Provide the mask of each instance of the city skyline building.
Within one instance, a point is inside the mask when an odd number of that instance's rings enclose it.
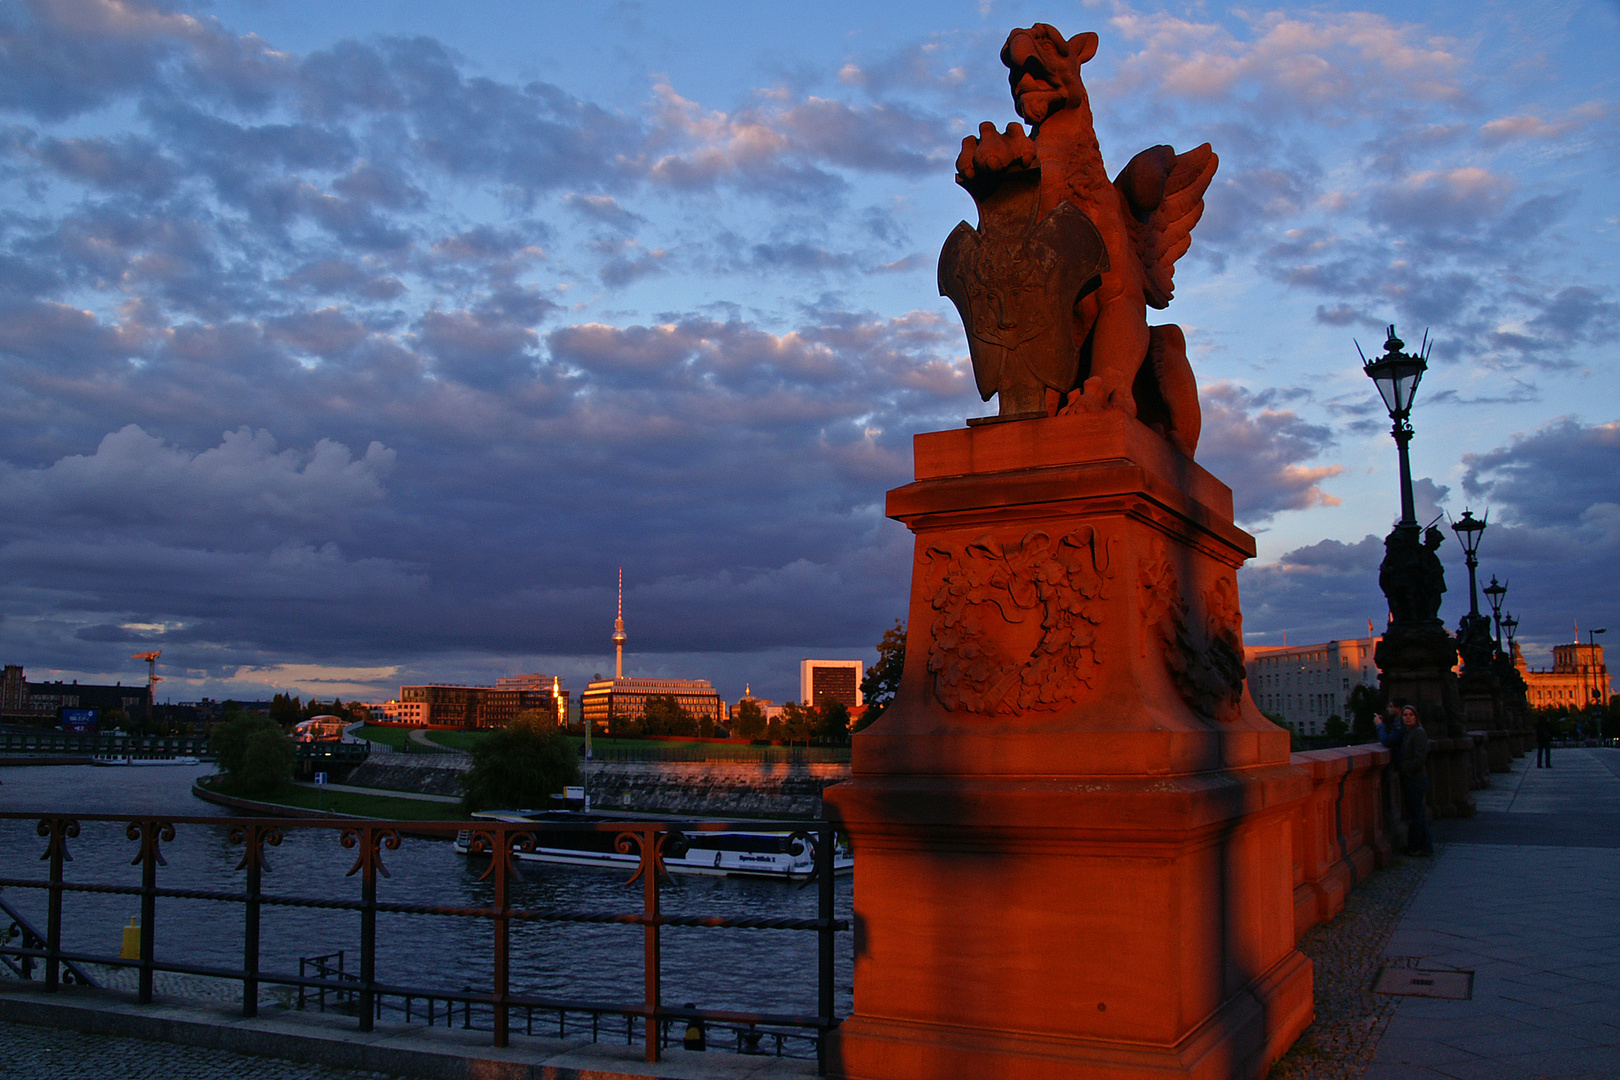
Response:
[[[401,687],[398,699],[383,703],[382,710],[384,719],[407,724],[484,729],[506,727],[522,712],[535,711],[554,719],[561,725],[567,721],[569,696],[559,677],[533,673],[498,678],[495,686],[474,686],[444,683],[421,684]]]
[[[54,724],[60,721],[63,709],[96,710],[100,715],[120,710],[127,719],[146,718],[151,711],[152,705],[148,687],[144,682],[127,686],[119,682],[112,685],[57,681],[47,682],[31,682],[26,679],[23,665],[7,664],[0,679],[0,718],[13,722]]]
[[[1553,665],[1549,668],[1528,668],[1517,642],[1512,646],[1513,663],[1525,680],[1529,705],[1535,708],[1565,708],[1578,711],[1593,703],[1606,707],[1612,694],[1609,674],[1604,660],[1603,645],[1576,643],[1553,646]]]
[[[656,696],[669,696],[696,719],[708,718],[720,724],[727,718],[726,704],[708,680],[688,680],[664,678],[615,678],[591,681],[582,694],[582,718],[587,725],[595,725],[593,730],[600,731],[608,727],[614,718],[638,719],[644,715],[647,699]]]
[[[803,659],[800,665],[800,701],[803,705],[819,708],[826,700],[837,700],[853,710],[865,703],[860,689],[865,665],[860,660],[823,660]]]
[[[1301,735],[1322,734],[1332,715],[1349,720],[1348,696],[1357,684],[1379,687],[1379,672],[1373,658],[1380,637],[1375,636],[1296,646],[1244,646],[1244,657],[1250,693],[1257,706],[1267,714],[1281,719]]]

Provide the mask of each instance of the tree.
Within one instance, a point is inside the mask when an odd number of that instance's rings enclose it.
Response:
[[[818,741],[833,745],[842,745],[847,742],[850,731],[850,717],[848,709],[843,702],[833,699],[829,699],[824,701],[818,712],[814,736]]]
[[[732,737],[750,740],[758,739],[765,733],[766,723],[762,710],[753,698],[744,698],[738,705],[736,717],[731,728]]]
[[[892,701],[898,689],[905,662],[906,626],[897,619],[893,627],[885,631],[877,647],[879,659],[866,673],[861,686],[866,709],[858,724],[857,730],[865,728],[881,716]]]
[[[1350,726],[1340,715],[1334,714],[1329,716],[1324,725],[1324,734],[1332,738],[1346,738],[1350,732]]]
[[[790,744],[798,742],[808,743],[817,723],[817,714],[815,710],[790,700],[783,706],[781,729],[783,739]]]
[[[213,729],[210,745],[229,788],[236,794],[249,795],[267,794],[291,778],[297,753],[281,727],[268,717],[238,711],[226,714],[224,721]]]
[[[1352,717],[1350,733],[1357,742],[1372,742],[1375,737],[1375,720],[1380,709],[1381,694],[1378,688],[1361,682],[1352,689],[1347,699],[1346,706]]]
[[[284,693],[278,693],[273,696],[269,711],[271,718],[285,727],[289,727],[302,718],[302,704],[298,698]]]
[[[644,734],[649,737],[664,736],[688,736],[697,734],[697,723],[690,713],[676,701],[673,695],[651,695],[645,701],[642,726]]]
[[[566,786],[579,783],[578,757],[574,745],[552,719],[536,710],[524,710],[508,726],[488,736],[473,746],[471,767],[462,778],[464,794],[461,806],[468,812],[497,808],[547,808],[551,794],[560,794]]]

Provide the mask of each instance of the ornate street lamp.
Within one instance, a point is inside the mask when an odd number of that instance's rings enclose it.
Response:
[[[1488,510],[1484,519],[1475,519],[1469,509],[1465,509],[1462,519],[1452,523],[1452,527],[1465,551],[1466,563],[1469,573],[1470,593],[1470,617],[1476,619],[1479,615],[1476,586],[1477,551],[1482,535],[1488,524]]]
[[[1507,590],[1506,584],[1499,584],[1494,574],[1489,585],[1482,590],[1489,602],[1492,610],[1495,627],[1496,648],[1500,651],[1501,645],[1501,609]]]
[[[1413,435],[1409,417],[1417,387],[1427,367],[1427,357],[1431,347],[1426,332],[1419,354],[1404,353],[1404,342],[1396,336],[1394,326],[1390,324],[1385,345],[1385,355],[1369,362],[1356,343],[1364,364],[1364,371],[1375,383],[1393,423],[1392,434],[1398,446],[1401,490],[1401,518],[1397,527],[1417,530],[1408,452],[1408,445]]]
[[[1501,624],[1507,635],[1509,656],[1511,656],[1514,644],[1516,629],[1519,622],[1510,612],[1502,619]]]
[[[1607,628],[1597,628],[1589,630],[1589,642],[1588,665],[1592,674],[1592,685],[1589,704],[1595,706],[1601,702],[1601,691],[1595,647],[1595,635],[1605,633]]]

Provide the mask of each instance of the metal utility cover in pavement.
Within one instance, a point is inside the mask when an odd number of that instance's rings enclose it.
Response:
[[[1434,971],[1410,968],[1385,967],[1378,974],[1373,989],[1376,993],[1462,1000],[1471,999],[1474,972],[1468,971]]]

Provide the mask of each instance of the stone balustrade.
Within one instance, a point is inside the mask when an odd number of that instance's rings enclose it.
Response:
[[[1296,940],[1312,927],[1330,920],[1342,910],[1348,893],[1376,867],[1387,863],[1392,855],[1395,828],[1399,820],[1398,789],[1389,770],[1390,751],[1375,744],[1293,753],[1291,763],[1307,771],[1312,784],[1309,796],[1298,804],[1293,812],[1294,926]]]

